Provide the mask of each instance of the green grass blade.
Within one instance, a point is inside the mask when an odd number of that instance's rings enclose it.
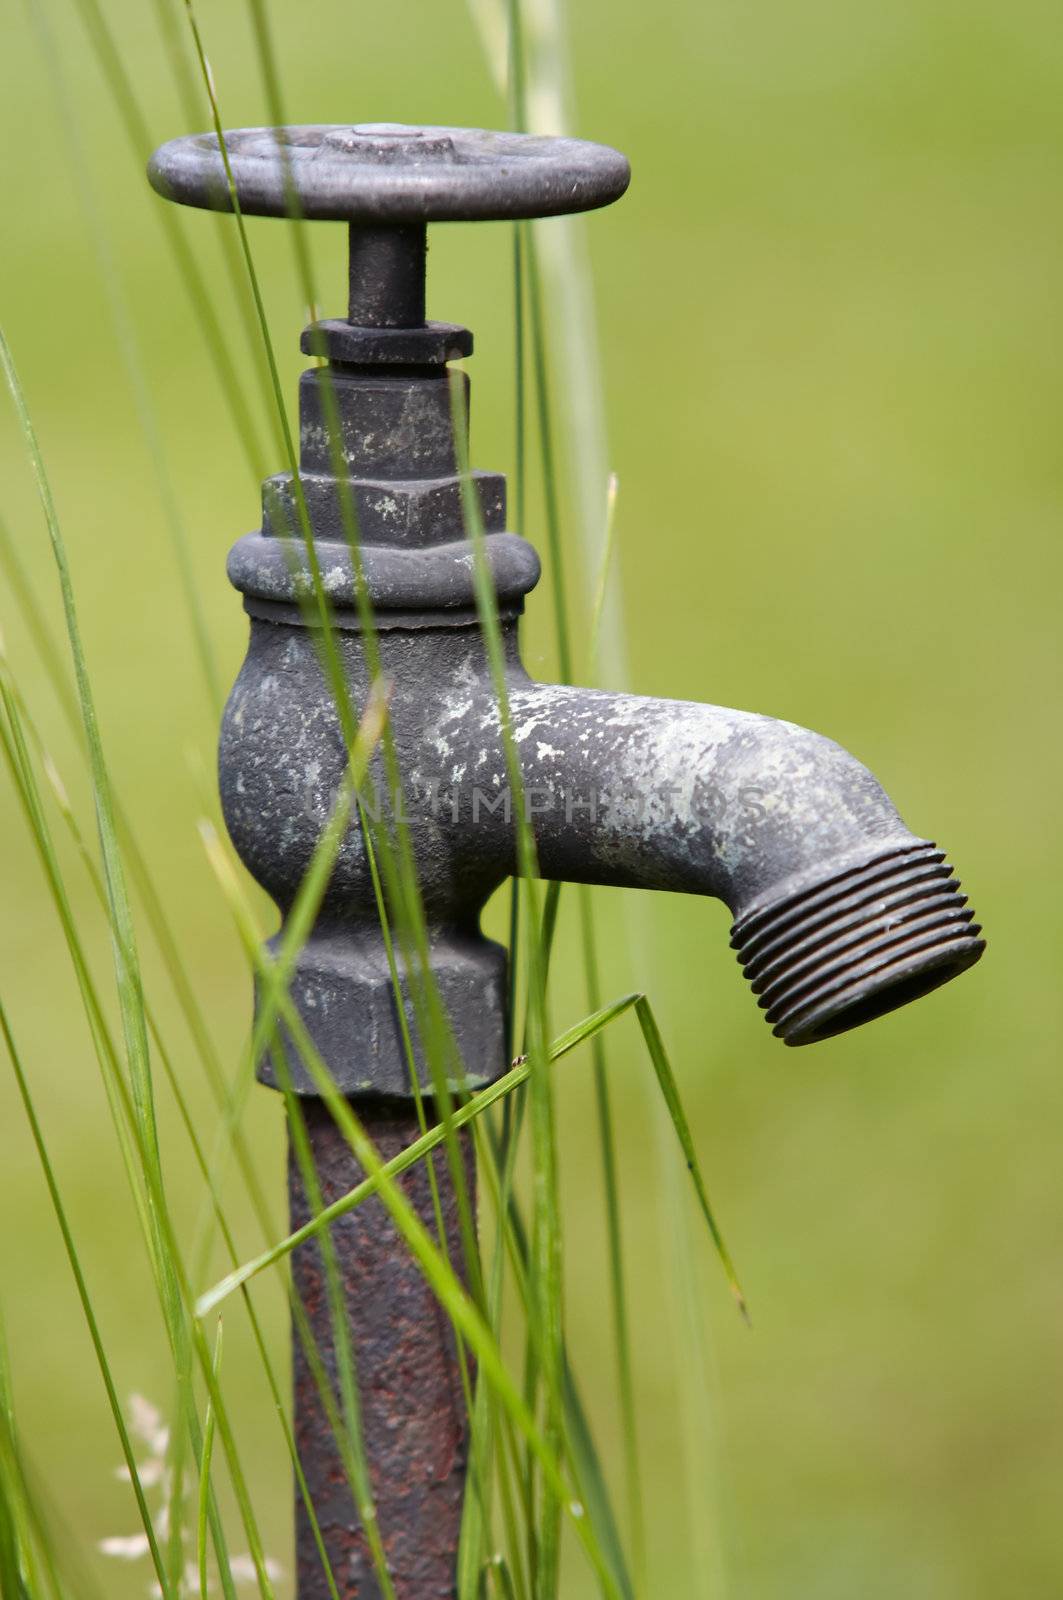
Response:
[[[323,1262],[344,1428],[338,1441],[353,1498],[369,1548],[377,1582],[385,1600],[395,1600],[395,1593],[375,1509],[367,1454],[363,1436],[355,1354],[348,1321],[344,1288],[334,1242],[327,1227],[318,1237]],[[274,1055],[285,1096],[289,1134],[312,1218],[319,1216],[326,1209],[299,1099],[292,1093],[286,1048],[278,1034],[274,1044]]]
[[[222,391],[226,400],[252,476],[257,481],[265,476],[265,459],[239,371],[230,351],[226,330],[214,307],[209,286],[182,229],[182,221],[175,207],[167,201],[156,205],[145,196],[164,233],[168,249],[177,266]],[[110,98],[119,115],[140,175],[154,144],[132,77],[125,67],[122,51],[97,0],[73,0],[109,91]]]
[[[633,1591],[601,1462],[579,1397],[575,1377],[565,1355],[562,1377],[562,1399],[565,1423],[564,1436],[566,1458],[609,1565],[611,1580],[616,1593],[628,1597]],[[508,1214],[508,1227],[505,1234],[516,1288],[521,1304],[526,1307],[529,1301],[529,1249],[526,1230],[515,1198],[493,1184],[493,1168],[487,1167],[486,1174],[497,1217]],[[535,1323],[529,1319],[528,1364],[537,1363]]]
[[[179,1382],[182,1415],[197,1455],[200,1447],[198,1423],[192,1402],[188,1364],[188,1330],[183,1307],[173,1299],[180,1267],[155,1167],[144,1149],[142,1128],[100,1003],[74,919],[33,775],[14,700],[6,673],[0,674],[0,694],[8,721],[0,721],[0,744],[25,810],[28,822],[64,932],[98,1062],[145,1244]],[[211,1526],[227,1600],[234,1598],[220,1517],[212,1500]]]
[[[220,1139],[232,1143],[247,1192],[267,1239],[276,1234],[240,1121],[241,1102],[232,1096],[200,1007],[182,963],[161,896],[117,793],[113,800],[120,839],[140,901],[195,1050],[223,1120]],[[81,731],[77,700],[61,664],[61,652],[23,570],[6,525],[0,517],[0,562],[14,597],[20,621],[27,627],[43,668],[68,723],[76,735]],[[34,723],[8,672],[7,681],[19,705],[20,715],[34,742],[64,820],[96,886],[98,877],[61,782]],[[97,894],[106,895],[100,879]]]
[[[179,1080],[150,1009],[145,1008],[154,1041],[209,1196],[209,1217],[217,1223],[234,1268],[239,1260],[235,1242],[221,1205],[217,1163],[207,1163]],[[269,1385],[274,1411],[281,1426],[297,1482],[333,1600],[340,1600],[288,1421],[277,1380],[258,1318],[250,1301],[244,1298],[257,1350]],[[0,662],[0,673],[11,701],[5,700],[25,722],[36,742],[57,802],[101,904],[106,908],[105,891],[94,860],[90,856],[54,765],[49,759],[11,681],[8,669]],[[275,1237],[275,1232],[262,1209],[257,1183],[248,1185],[266,1239]],[[180,1538],[172,1541],[171,1582],[178,1582],[183,1566]],[[225,1115],[222,1144],[227,1131],[235,1131],[233,1102],[226,1096],[222,1108]],[[178,1478],[184,1431],[179,1431],[175,1439],[174,1476]],[[293,1306],[297,1328],[305,1343],[307,1335],[299,1325],[298,1306]]]
[[[378,1183],[377,1191],[435,1296],[476,1355],[480,1370],[535,1455],[552,1495],[567,1511],[579,1539],[609,1596],[619,1595],[582,1506],[575,1502],[547,1440],[539,1431],[509,1373],[489,1327],[442,1252],[434,1244],[404,1194],[387,1171],[350,1102],[338,1093],[294,1005],[278,988],[274,965],[261,947],[256,928],[226,858],[216,851],[220,879],[229,891],[231,907],[249,958],[253,961],[261,986],[273,988],[279,1014],[317,1088],[360,1165]]]
[[[515,272],[515,310],[518,329],[522,329],[526,277],[531,326],[530,335],[555,622],[561,679],[572,682],[572,662],[557,464],[553,443],[553,427],[538,234],[534,226],[517,224],[525,247],[517,252],[519,271]],[[618,1193],[615,1184],[616,1160],[602,1039],[594,1043],[596,1058],[596,1102],[606,1190],[607,1227],[610,1240],[611,1297],[627,1469],[629,1510],[636,1570],[641,1570],[641,1486],[639,1480],[625,1288],[622,1267]],[[509,93],[512,124],[523,131],[529,126],[529,75],[521,0],[509,0]],[[536,18],[535,51],[538,73],[535,86],[541,104],[547,94],[559,107],[563,99],[563,64],[551,21]],[[592,900],[588,889],[580,889],[579,906],[589,1007],[594,1008],[601,992],[593,932]],[[592,661],[600,626],[611,541],[610,522],[601,567],[599,591],[592,606],[589,632]],[[557,909],[557,890],[548,898],[549,926],[544,932],[547,965]],[[588,333],[582,317],[576,327],[568,326],[563,346],[569,350],[575,340],[586,346]],[[581,451],[578,437],[575,457],[582,472],[585,454],[593,461],[596,450]],[[548,81],[542,62],[548,62],[554,80]],[[586,423],[589,413],[584,405],[577,419]],[[609,511],[615,502],[615,479],[609,497]],[[601,430],[596,423],[590,429],[595,438]]]
[[[141,1482],[135,1457],[87,1284],[19,1052],[12,1034],[6,1010],[0,998],[0,1027],[63,1243],[121,1446],[124,1463],[129,1475],[157,1580],[164,1596],[168,1600],[172,1592]]]
[[[226,172],[226,180],[257,312],[278,416],[296,494],[296,505],[321,631],[314,636],[320,638],[326,673],[346,739],[352,738],[352,715],[339,652],[332,632],[330,611],[322,585],[318,560],[281,393],[269,334],[223,134],[219,110],[191,0],[186,0],[185,8],[208,96]],[[479,1280],[474,1224],[465,1187],[464,1170],[452,1138],[447,1139],[447,1152],[455,1182],[469,1279],[476,1286]],[[441,1035],[442,1007],[431,979],[423,914],[418,902],[416,922],[428,1001],[427,1025],[422,1025],[422,1035],[432,1043]],[[443,1074],[441,1053],[431,1047],[428,1051],[438,1098],[447,1114],[449,1092]],[[356,530],[352,528],[349,540],[356,571],[360,614],[369,611],[357,549]],[[376,651],[371,613],[362,617],[366,657],[375,672]],[[416,898],[416,880],[408,870],[398,887],[398,902],[412,904]],[[329,433],[336,450],[340,450],[339,420],[327,415]],[[354,517],[349,493],[341,495],[345,521]],[[299,257],[303,271],[309,273],[309,259],[303,251]],[[347,489],[346,472],[341,463],[336,476]],[[390,871],[390,861],[384,851],[385,868]],[[396,768],[392,791],[398,791]],[[393,758],[386,739],[385,755]],[[260,43],[264,43],[264,32],[258,28]],[[326,384],[326,400],[331,394]]]
[[[268,373],[253,302],[249,289],[237,239],[231,221],[222,214],[213,214],[213,230],[222,258],[231,294],[239,317],[243,341],[255,373],[255,387],[259,393],[268,393]],[[205,107],[201,84],[186,48],[186,35],[179,22],[175,0],[153,0],[154,9],[180,102],[186,129],[196,129],[202,125]]]
[[[230,1466],[235,1472],[235,1464],[232,1459],[231,1436],[227,1428],[223,1412],[218,1404],[217,1411],[218,1426],[226,1446],[227,1452],[230,1456]],[[149,1209],[153,1211],[155,1205],[159,1204],[161,1190],[157,1174],[154,1174],[157,1182],[149,1183],[148,1190],[150,1198]],[[165,1253],[156,1238],[154,1253],[163,1270],[164,1277],[168,1276],[169,1266]],[[168,1319],[173,1327],[177,1327],[177,1306],[172,1303]],[[226,1577],[226,1564],[221,1559],[221,1552],[218,1553],[222,1568],[223,1584]],[[261,1561],[256,1557],[256,1564],[259,1568],[260,1584],[262,1586],[263,1574]],[[247,1507],[242,1499],[241,1508],[247,1523],[248,1519]],[[154,1153],[149,1149],[148,1155],[149,1163],[154,1161]],[[106,860],[106,840],[105,843],[105,864],[110,865]],[[110,886],[111,878],[110,873],[107,880]],[[141,1128],[141,1134],[145,1129]]]
[[[601,1462],[570,1366],[566,1357],[563,1372],[563,1390],[566,1426],[566,1445],[587,1511],[596,1529],[619,1592],[627,1600],[634,1600],[634,1590],[627,1568],[623,1546]]]
[[[457,1558],[456,1579],[457,1600],[476,1600],[481,1590],[484,1556],[491,1524],[491,1504],[484,1482],[489,1462],[493,1420],[489,1388],[485,1385],[478,1385],[470,1415],[468,1456],[470,1472],[477,1473],[477,1480],[467,1488],[464,1499]],[[493,1302],[489,1297],[489,1306],[493,1307]],[[496,1326],[492,1316],[491,1327]]]
[[[539,1325],[536,1343],[544,1386],[544,1434],[549,1450],[557,1451],[563,1430],[561,1379],[563,1338],[561,1240],[556,1137],[551,1080],[547,1058],[549,1031],[536,886],[538,871],[534,839],[527,817],[519,755],[514,737],[501,628],[487,560],[480,503],[474,489],[467,456],[468,421],[459,373],[452,373],[451,386],[454,431],[466,531],[470,543],[478,620],[484,640],[497,708],[515,824],[517,859],[526,907],[528,987],[527,1048],[532,1067],[530,1089],[533,1162],[533,1255],[534,1313]],[[556,1588],[562,1506],[545,1494],[538,1540],[537,1600]]]
[[[426,1157],[444,1141],[445,1132],[441,1123],[431,1129],[381,1166],[379,1176],[371,1174],[352,1190],[329,1205],[316,1217],[260,1255],[226,1276],[200,1297],[196,1304],[196,1316],[206,1317],[229,1295],[263,1270],[275,1264],[297,1247],[380,1190],[382,1179],[396,1177]],[[526,1058],[519,1058],[510,1071],[454,1112],[454,1125],[458,1128],[468,1125],[528,1080],[531,1069]],[[584,1019],[557,1038],[550,1048],[549,1057],[552,1062],[559,1060],[635,1005],[638,997],[630,993],[604,1007],[595,1015]]]
[[[262,1330],[252,1305],[246,1302],[254,1340],[272,1396],[274,1411],[281,1425],[297,1482],[333,1600],[339,1598],[298,1455]],[[180,1084],[151,1013],[145,1009],[156,1046],[210,1198],[212,1217],[217,1220],[233,1266],[239,1259],[233,1238],[221,1208],[217,1161],[206,1163]],[[220,1069],[215,1065],[208,1077],[217,1094],[224,1121],[218,1143],[223,1147],[231,1135],[235,1140],[248,1192],[266,1238],[276,1237],[276,1229],[270,1225],[261,1190],[238,1126],[239,1104],[220,1080]],[[64,788],[31,722],[27,720],[60,809],[100,899],[105,906],[105,891],[67,800]],[[179,999],[192,1000],[167,931],[160,904],[156,914],[163,920],[154,926],[165,956],[169,955]],[[204,1050],[205,1038],[197,1040],[206,1068],[212,1065]],[[180,1448],[184,1435],[178,1432],[175,1448]],[[141,888],[152,890],[149,876]],[[298,1307],[292,1306],[298,1328]],[[180,1572],[182,1563],[179,1558],[174,1570]],[[15,695],[8,675],[4,678]],[[27,713],[18,701],[24,720]],[[299,1327],[304,1342],[308,1335]],[[180,1540],[175,1545],[180,1558]]]
[[[94,249],[122,361],[125,366],[147,448],[155,472],[163,514],[179,578],[181,590],[212,710],[218,712],[223,700],[214,652],[188,556],[187,538],[170,473],[162,435],[132,323],[121,287],[121,278],[95,196],[91,173],[84,153],[86,145],[73,112],[74,97],[69,93],[44,7],[36,0],[30,0],[29,8],[52,89],[56,113],[63,132],[76,192]]]
[[[116,985],[140,1156],[145,1164],[144,1209],[149,1226],[150,1244],[180,1385],[188,1389],[190,1366],[184,1315],[178,1300],[172,1256],[165,1242],[162,1214],[165,1210],[143,992],[132,917],[119,847],[110,785],[87,666],[82,646],[66,549],[40,449],[7,341],[0,329],[0,363],[14,403],[37,488],[56,567],[90,769],[98,835],[106,889]],[[178,1518],[182,1509],[182,1496],[173,1497]]]
[[[686,1117],[682,1107],[674,1074],[662,1041],[652,1007],[643,995],[636,1003],[635,1010],[647,1049],[695,1191],[700,1209],[727,1277],[729,1286],[743,1317],[749,1322],[748,1309],[729,1253],[712,1210]]]
[[[208,1397],[204,1421],[203,1444],[199,1470],[199,1485],[197,1527],[197,1566],[200,1590],[200,1600],[207,1600],[209,1588],[208,1569],[208,1552],[209,1490],[215,1430],[215,1418],[212,1400]],[[223,1336],[222,1324],[219,1318],[212,1367],[215,1383],[219,1381]]]
[[[16,1423],[5,1325],[0,1320],[0,1510],[4,1548],[3,1582],[12,1584],[11,1594],[27,1600],[64,1600],[66,1588],[59,1575],[59,1563],[51,1530],[43,1513],[39,1488],[33,1479]],[[0,1591],[5,1597],[9,1591],[5,1586]]]
[[[16,409],[36,483],[57,570],[85,737],[89,752],[100,846],[108,895],[108,907],[113,937],[116,980],[132,1088],[147,1153],[158,1164],[158,1147],[142,989],[132,918],[117,838],[108,776],[89,675],[83,651],[66,551],[40,449],[5,335],[0,329],[0,362]]]
[[[222,132],[219,110],[191,0],[184,3],[208,95],[225,167],[230,200],[236,219],[267,358],[274,398],[296,494],[298,520],[313,584],[313,601],[321,628],[322,658],[346,740],[353,738],[354,722],[316,554],[260,294]],[[426,1045],[435,1093],[447,1117],[450,1095],[442,1061],[453,1051],[453,1042],[431,970],[426,926],[408,842],[399,826],[400,859],[396,865],[386,832],[376,838],[389,894],[399,910],[408,972],[418,971],[419,982],[410,985],[419,1028]],[[356,576],[356,598],[366,657],[372,676],[379,677],[380,667],[374,622],[362,571],[355,510],[343,456],[338,413],[332,383],[323,381],[322,393],[326,425],[333,454],[344,528]],[[447,1156],[457,1194],[467,1269],[475,1289],[479,1279],[474,1230],[461,1159],[454,1143],[448,1140]],[[283,120],[278,94],[278,84],[263,11],[251,9],[257,43],[275,125]],[[296,256],[308,303],[317,301],[300,228],[295,228]],[[384,752],[391,794],[401,792],[393,744],[385,731]],[[289,206],[295,220],[299,219],[294,186],[289,184]],[[387,918],[380,902],[382,924]]]
[[[587,644],[587,678],[589,684],[594,684],[597,673],[597,665],[603,618],[614,556],[616,521],[616,507],[619,490],[619,482],[616,472],[611,472],[608,477],[606,496],[605,530],[602,551],[595,588]]]
[[[160,1258],[160,1220],[166,1216],[155,1172],[143,1148],[142,1131],[81,943],[34,780],[14,698],[5,673],[0,674],[0,695],[8,721],[0,720],[0,744],[26,814],[30,834],[37,849],[66,940],[110,1108],[137,1215],[140,1224],[176,1367],[186,1380],[179,1385],[186,1422],[198,1440],[197,1425],[187,1381],[186,1336],[183,1316],[174,1304],[172,1271],[168,1275]],[[212,1507],[212,1530],[220,1555],[225,1541],[216,1509]],[[234,1600],[227,1586],[227,1560],[222,1574],[228,1600]],[[172,1238],[163,1238],[162,1250],[172,1250]],[[171,1255],[165,1259],[172,1268]]]
[[[14,1516],[10,1506],[5,1483],[0,1485],[0,1595],[21,1598],[26,1592],[22,1578]]]
[[[519,224],[525,231],[525,254],[532,325],[531,336],[533,373],[542,468],[542,478],[556,640],[561,682],[573,682],[573,664],[570,634],[567,587],[550,400],[541,277],[536,239],[532,223]]]
[[[445,1019],[428,956],[426,933],[418,886],[409,849],[400,849],[400,870],[396,875],[386,843],[384,847],[389,878],[400,877],[400,898],[408,902],[413,946],[422,971],[423,997],[415,1006],[431,1044],[428,1054],[434,1092],[447,1127],[446,1156],[456,1199],[465,1267],[474,1296],[482,1305],[483,1291],[474,1220],[462,1156],[450,1127],[451,1095],[444,1062],[447,1049]],[[344,534],[361,580],[360,550],[356,514],[342,446],[342,429],[330,367],[321,368],[321,383],[334,475],[340,485]],[[385,896],[377,868],[376,853],[363,807],[361,815],[384,943],[402,1029],[413,1095],[422,1132],[426,1126],[416,1063],[405,1018]],[[273,124],[282,126],[285,120],[280,91],[280,80],[263,0],[248,0],[262,78]],[[285,169],[288,208],[297,270],[308,304],[317,300],[294,178],[286,162]],[[367,606],[362,606],[367,658],[379,670],[376,638]],[[442,1214],[434,1168],[428,1167],[435,1222],[441,1245],[446,1246]],[[393,789],[398,790],[398,766],[389,743],[386,754]],[[458,1352],[467,1403],[472,1401],[460,1339]]]
[[[0,1503],[4,1507],[12,1544],[10,1562],[14,1569],[15,1595],[26,1600],[68,1600],[70,1589],[60,1576],[58,1543],[42,1509],[40,1484],[32,1478],[19,1440],[4,1417],[0,1422]],[[70,1551],[60,1552],[69,1561]]]
[[[603,1038],[599,1037],[592,1042],[592,1062],[607,1233],[610,1294],[616,1362],[632,1563],[640,1591],[645,1588],[645,1536],[636,1409],[635,1405],[626,1286],[624,1270],[616,1144]],[[592,1004],[598,1000],[600,982],[594,921],[589,888],[580,884],[577,893],[584,961],[586,991]]]
[[[504,1558],[499,1554],[491,1560],[486,1569],[486,1574],[490,1579],[493,1592],[502,1600],[520,1600],[509,1568]]]

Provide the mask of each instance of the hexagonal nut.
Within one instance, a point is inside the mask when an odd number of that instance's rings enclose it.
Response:
[[[363,544],[420,547],[460,540],[466,531],[460,481],[454,477],[405,481],[385,480],[349,480],[343,491],[335,478],[322,474],[300,474],[312,533],[315,538],[343,541],[349,537],[350,502],[345,506],[342,498],[349,492],[359,538]],[[291,474],[280,474],[263,483],[263,531],[268,535],[301,537],[301,523]],[[490,533],[505,529],[506,499],[504,475],[475,471],[471,476],[479,500],[484,529]]]
[[[291,999],[316,1050],[339,1092],[353,1099],[383,1097],[405,1100],[413,1097],[396,999],[379,933],[358,938],[348,932],[339,936],[314,933],[300,955],[290,988]],[[451,1070],[447,1071],[451,1090],[483,1088],[506,1071],[507,956],[504,949],[489,939],[455,935],[432,950],[432,971],[467,1078],[461,1085]],[[277,1089],[289,1083],[297,1095],[320,1096],[320,1085],[287,1030],[282,1027],[283,1057],[279,1062],[273,1049],[258,1064],[258,1080]],[[418,1033],[416,1012],[404,982],[403,1004],[414,1048],[422,1092],[433,1094],[432,1079]]]

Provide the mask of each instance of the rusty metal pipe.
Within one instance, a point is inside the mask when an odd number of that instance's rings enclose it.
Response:
[[[345,1310],[356,1358],[362,1429],[378,1526],[397,1600],[427,1600],[452,1594],[454,1557],[460,1529],[468,1447],[468,1418],[452,1328],[378,1197],[374,1197],[332,1224],[330,1231],[344,1292]],[[296,1445],[339,1594],[367,1600],[379,1593],[364,1530],[310,1362],[298,1337],[294,1338],[293,1381]],[[310,1239],[292,1254],[293,1286],[303,1306],[341,1415],[334,1333],[320,1244]],[[300,1102],[325,1205],[353,1189],[364,1175],[322,1100],[308,1098]],[[390,1159],[419,1135],[419,1124],[409,1103],[385,1102],[358,1111],[382,1158]],[[327,1578],[301,1495],[295,1495],[297,1588],[300,1600],[329,1600]],[[450,1263],[464,1281],[456,1194],[445,1158],[438,1150],[432,1158]],[[403,1174],[398,1181],[425,1228],[435,1237],[437,1227],[426,1161]],[[311,1214],[294,1153],[288,1154],[291,1227],[301,1227]],[[466,1131],[459,1133],[470,1200],[474,1205],[476,1177],[471,1141]]]

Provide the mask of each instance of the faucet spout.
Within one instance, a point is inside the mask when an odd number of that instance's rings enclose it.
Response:
[[[719,897],[733,913],[732,944],[775,1034],[791,1045],[811,1043],[845,1031],[926,993],[973,965],[985,948],[978,928],[941,849],[908,830],[880,783],[836,742],[786,721],[714,706],[537,684],[522,679],[511,692],[514,726],[542,876],[582,883],[664,889]]]

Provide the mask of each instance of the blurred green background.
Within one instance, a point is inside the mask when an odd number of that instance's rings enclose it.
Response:
[[[579,0],[568,19],[574,132],[619,145],[632,159],[633,185],[620,206],[576,226],[593,262],[618,528],[628,688],[772,712],[829,733],[872,766],[913,828],[945,842],[985,924],[991,951],[974,973],[907,1011],[798,1055],[772,1040],[738,974],[722,906],[674,897],[599,895],[607,990],[644,986],[656,1003],[756,1327],[742,1327],[693,1220],[630,1022],[620,1023],[609,1052],[618,1105],[654,1596],[838,1600],[1038,1600],[1063,1594],[1063,1237],[1058,906],[1060,511],[1063,31],[1045,0],[889,0],[884,4]],[[153,864],[221,1050],[235,1062],[250,1010],[246,972],[195,830],[212,801],[213,732],[152,465],[109,305],[117,295],[140,343],[202,603],[227,683],[240,664],[246,621],[223,576],[227,545],[256,521],[258,497],[143,181],[74,3],[34,0],[8,17],[0,72],[5,232],[0,307],[56,487],[114,779]],[[169,1365],[102,1092],[57,928],[13,796],[4,786],[0,983],[37,1095],[121,1385],[171,1409]],[[95,1541],[136,1526],[131,1494],[112,1474],[119,1452],[24,1120],[5,1069],[0,1283],[22,1428],[56,1516],[107,1594],[142,1595],[148,1569],[104,1562]],[[289,120],[498,124],[505,118],[470,17],[459,2],[296,5],[271,4]],[[475,327],[473,453],[477,465],[513,470],[511,248],[505,227],[435,230],[429,313]],[[560,1076],[570,1336],[608,1459],[620,1466],[589,1067],[575,1059]],[[288,1467],[238,1311],[226,1324],[226,1372],[271,1552],[290,1570]],[[185,130],[155,7],[101,0],[159,141]],[[227,125],[268,121],[244,5],[228,0],[200,17]],[[60,638],[54,569],[11,409],[0,414],[3,513]],[[84,820],[92,823],[81,768],[15,604],[5,593],[0,610],[7,652]],[[291,399],[303,316],[284,227],[250,228]],[[192,1235],[201,1193],[171,1105],[160,1095],[171,1190]],[[282,1108],[257,1090],[246,1117],[280,1215]],[[210,217],[180,219],[224,318],[234,315]],[[558,1027],[583,1014],[571,912],[563,925],[553,1012]],[[150,954],[148,971],[205,1131],[214,1116]],[[312,231],[326,311],[342,304],[343,230]],[[524,629],[529,667],[547,677],[555,665],[547,595],[539,592]],[[107,935],[71,859],[73,894],[108,982]],[[286,1340],[282,1304],[271,1286],[259,1294],[280,1357]],[[591,1592],[579,1559],[570,1563],[565,1600]],[[536,497],[524,532],[544,543]],[[564,537],[579,560],[571,495]],[[102,274],[91,215],[110,260]]]

